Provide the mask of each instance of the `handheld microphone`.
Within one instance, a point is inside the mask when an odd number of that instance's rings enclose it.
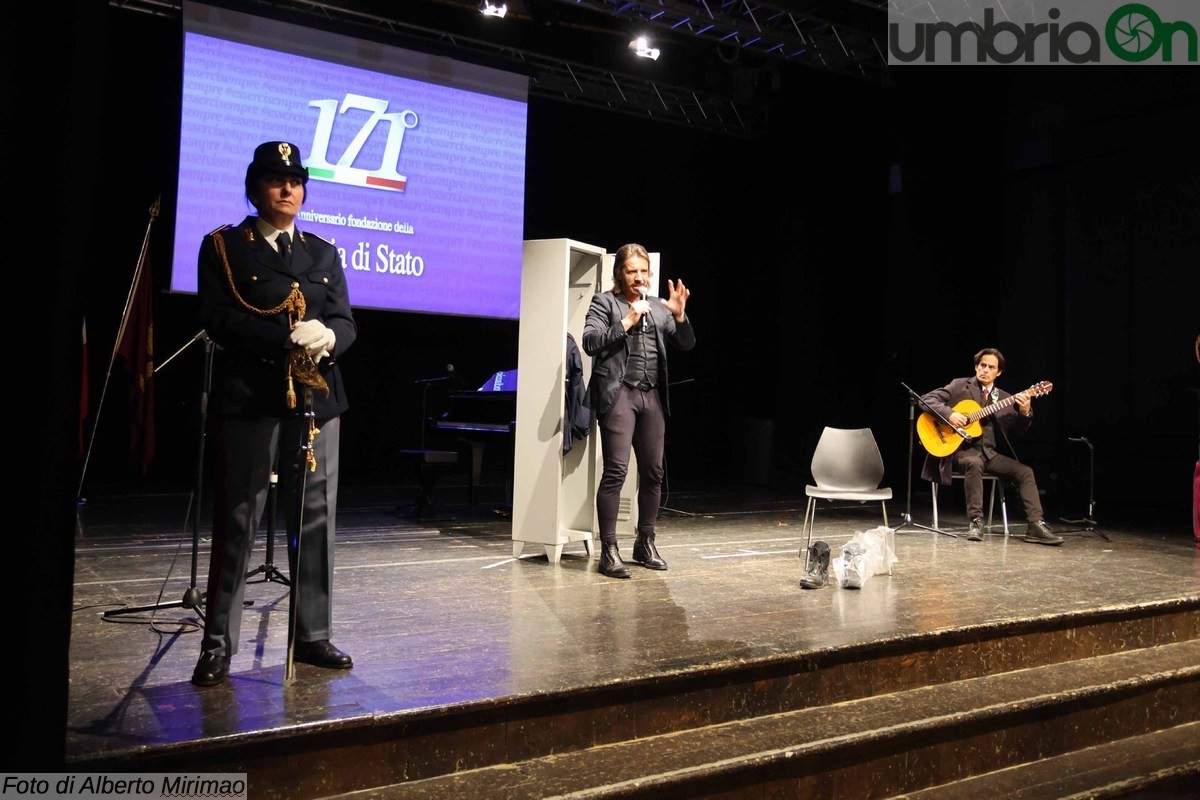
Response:
[[[639,287],[639,293],[642,300],[647,302],[647,290],[645,286]],[[643,331],[645,331],[647,324],[646,318],[649,312],[648,311],[641,316],[640,324]]]

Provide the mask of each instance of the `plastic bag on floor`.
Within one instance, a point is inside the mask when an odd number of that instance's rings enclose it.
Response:
[[[837,580],[838,585],[842,588],[861,588],[870,575],[866,570],[865,558],[866,552],[860,543],[852,541],[841,547],[840,556],[831,562],[831,567]]]
[[[832,561],[831,566],[839,586],[843,588],[861,588],[871,575],[890,573],[892,565],[897,561],[894,551],[892,529],[885,527],[878,527],[867,531],[858,531],[847,544],[843,545],[839,557]]]

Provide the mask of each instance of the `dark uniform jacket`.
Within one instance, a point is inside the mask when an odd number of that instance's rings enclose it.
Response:
[[[225,264],[214,245],[216,236],[222,240],[236,292],[252,307],[268,310],[280,304],[298,283],[307,305],[305,319],[319,319],[336,335],[335,351],[319,362],[319,368],[331,391],[327,398],[321,390],[313,389],[313,408],[317,419],[328,419],[344,413],[348,404],[337,360],[354,342],[358,331],[352,315],[343,268],[335,247],[321,238],[297,231],[290,268],[258,231],[255,217],[248,217],[237,226],[226,226],[206,235],[199,253],[198,289],[202,326],[220,348],[215,358],[212,409],[216,414],[246,416],[283,416],[293,413],[286,406],[286,369],[290,328],[286,312],[263,317],[245,308],[233,294]],[[299,399],[303,386],[296,380],[295,391]]]
[[[612,407],[624,378],[628,357],[629,337],[622,324],[628,305],[622,306],[614,292],[606,291],[594,295],[586,317],[582,343],[584,351],[593,358],[592,372],[587,391],[589,407],[598,415],[603,415]],[[673,316],[658,298],[651,298],[649,302],[658,358],[659,372],[655,385],[661,395],[664,412],[669,415],[667,344],[686,351],[695,347],[695,335],[691,322],[676,323]]]

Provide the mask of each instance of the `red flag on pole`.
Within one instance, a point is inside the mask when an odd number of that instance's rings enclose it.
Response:
[[[138,276],[123,337],[117,351],[131,380],[129,399],[131,416],[129,445],[132,459],[144,476],[155,452],[153,384],[154,371],[152,301],[152,275],[147,252]]]

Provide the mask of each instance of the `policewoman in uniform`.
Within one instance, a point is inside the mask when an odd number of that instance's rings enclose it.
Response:
[[[337,361],[355,341],[356,333],[341,262],[332,244],[297,229],[294,222],[306,197],[308,177],[298,146],[287,142],[267,142],[257,147],[245,175],[245,196],[258,212],[235,226],[224,226],[205,236],[199,252],[198,293],[203,327],[220,348],[216,355],[210,406],[214,423],[214,498],[212,544],[201,655],[191,681],[200,687],[220,684],[228,675],[231,657],[237,652],[247,569],[255,532],[259,526],[278,447],[279,502],[286,513],[291,581],[297,582],[294,661],[334,669],[350,669],[353,660],[330,642],[337,497],[340,419],[348,404]],[[303,489],[303,521],[297,565],[294,549],[301,485]],[[311,415],[304,415],[306,394],[311,400]]]

